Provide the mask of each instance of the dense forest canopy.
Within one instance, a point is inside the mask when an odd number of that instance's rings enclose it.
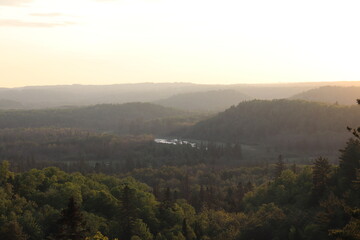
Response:
[[[360,179],[355,170],[360,168],[360,144],[358,140],[350,140],[342,151],[340,166],[331,166],[324,157],[317,159],[312,166],[296,167],[276,164],[272,178],[267,178],[268,169],[260,168],[242,168],[229,171],[221,171],[202,166],[189,169],[164,167],[157,169],[139,169],[127,174],[148,182],[149,186],[129,177],[119,177],[97,174],[65,173],[54,167],[38,170],[34,169],[21,173],[15,173],[9,170],[9,162],[3,161],[0,166],[0,235],[4,240],[31,239],[104,239],[110,238],[129,239],[193,239],[359,239],[359,231],[360,221],[358,213],[360,205],[359,185]],[[243,182],[241,177],[245,174],[250,177],[263,179],[255,183],[250,181]]]

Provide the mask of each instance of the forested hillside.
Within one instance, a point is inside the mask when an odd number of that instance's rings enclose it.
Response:
[[[302,93],[292,96],[291,99],[300,99],[310,101],[319,102],[323,102],[331,104],[353,105],[357,104],[356,103],[355,99],[359,96],[360,92],[360,87],[358,86],[347,87],[335,86],[326,86],[318,88],[312,89]]]
[[[150,104],[136,103],[120,105],[99,105],[81,108],[56,109],[25,111],[2,111],[0,115],[0,240],[180,240],[261,240],[266,239],[337,240],[360,239],[360,184],[360,149],[359,106],[328,105],[303,101],[278,100],[266,101],[255,100],[242,103],[192,127],[184,127],[199,118],[184,112]],[[190,144],[166,144],[156,143],[149,129],[158,133],[164,130],[179,134],[187,130],[184,135],[205,140]],[[330,149],[340,154],[335,165],[327,158],[319,155],[309,158],[301,157],[289,161],[288,155],[279,154],[284,149],[295,151],[302,157],[309,150],[313,154],[320,149]],[[243,143],[255,143],[269,148],[260,153],[256,145],[249,146]],[[176,125],[165,125],[162,119],[175,119]],[[159,121],[157,125],[147,125],[154,121]],[[279,147],[275,152],[269,146]]]
[[[55,109],[31,110],[16,110],[0,111],[0,128],[18,128],[41,127],[58,127],[79,128],[91,130],[106,131],[115,132],[121,134],[145,134],[149,133],[158,134],[163,134],[188,124],[194,124],[192,123],[201,117],[201,116],[149,103],[128,103],[126,104],[106,104],[83,107],[74,107]]]
[[[252,97],[246,95],[238,91],[232,90],[216,90],[218,91],[197,92],[180,94],[172,96],[168,98],[162,100],[156,101],[156,103],[165,106],[180,109],[194,111],[222,111],[228,108],[233,105],[237,105],[238,103],[246,100],[250,100]]]
[[[346,138],[346,126],[353,126],[357,124],[360,118],[360,110],[358,106],[346,106],[330,105],[303,101],[285,100],[274,100],[270,101],[260,100],[254,100],[241,103],[232,107],[212,118],[202,121],[191,127],[186,132],[177,133],[183,137],[203,140],[247,144],[251,143],[256,144],[263,144],[285,149],[305,152],[309,150],[332,149],[338,149]]]

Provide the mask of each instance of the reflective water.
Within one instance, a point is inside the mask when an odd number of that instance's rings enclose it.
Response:
[[[177,138],[173,139],[157,138],[153,140],[157,143],[168,144],[179,145],[188,144],[192,146],[192,147],[196,147],[196,143],[185,140],[175,139]]]

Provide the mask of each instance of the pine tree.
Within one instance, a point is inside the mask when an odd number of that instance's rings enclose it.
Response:
[[[358,140],[350,139],[347,143],[345,149],[341,150],[339,169],[340,185],[343,190],[348,189],[353,183],[353,181],[355,181],[357,177],[357,171],[360,167],[360,141]]]
[[[319,158],[315,160],[313,168],[313,187],[312,192],[313,200],[317,202],[321,197],[325,191],[327,186],[328,179],[330,174],[331,166],[326,158],[319,157]]]
[[[134,233],[134,229],[136,218],[136,207],[134,201],[134,190],[129,188],[128,186],[125,186],[122,191],[121,193],[121,197],[120,199],[122,204],[120,210],[120,218],[122,234],[122,239],[126,240],[130,240],[132,236]]]
[[[241,210],[242,206],[242,201],[244,197],[245,193],[245,189],[242,183],[243,182],[239,182],[236,189],[236,208],[239,212]]]
[[[347,129],[350,133],[351,132],[356,139],[360,140],[360,127],[354,128],[348,126]],[[360,106],[360,99],[357,99],[357,104],[359,104]]]
[[[13,173],[9,171],[10,165],[11,164],[7,161],[2,161],[0,165],[0,186],[4,186],[8,181],[14,177],[14,173]]]
[[[184,199],[189,200],[190,196],[190,190],[189,177],[187,173],[186,175],[182,182],[182,194]]]
[[[292,172],[293,170],[293,173],[297,174],[297,166],[295,162],[294,161],[292,166],[291,167]]]
[[[227,193],[225,199],[224,199],[227,203],[229,207],[229,211],[231,211],[231,212],[236,210],[236,202],[233,189],[230,186],[227,191]]]
[[[187,237],[188,233],[188,227],[187,223],[186,218],[183,219],[182,228],[182,232],[186,239],[187,240],[189,239]]]
[[[172,193],[169,187],[168,186],[165,190],[163,199],[162,203],[168,207],[170,207],[173,203],[173,198]]]
[[[85,239],[86,235],[89,231],[90,230],[86,229],[86,225],[79,207],[76,203],[74,197],[70,197],[68,204],[68,207],[62,211],[62,216],[60,220],[58,222],[59,226],[59,230],[56,239],[61,240],[81,240]]]
[[[285,164],[283,160],[283,156],[281,155],[279,155],[278,160],[278,161],[275,166],[275,178],[279,178],[281,175],[281,174],[285,169]]]
[[[17,221],[10,221],[12,222],[5,223],[1,228],[0,234],[1,238],[1,240],[26,240],[27,238],[27,236],[23,233],[22,228]]]
[[[253,191],[254,187],[254,186],[251,182],[250,180],[249,180],[246,185],[245,188],[245,193]]]
[[[194,232],[187,222],[186,218],[183,219],[182,228],[182,233],[186,240],[193,240],[197,237],[196,236]]]

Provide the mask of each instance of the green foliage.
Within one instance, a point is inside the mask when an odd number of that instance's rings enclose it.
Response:
[[[130,238],[133,239],[136,235],[139,239],[144,240],[152,240],[153,238],[153,236],[149,230],[148,226],[140,219],[136,219],[134,222],[133,227],[133,236]]]
[[[72,196],[69,200],[68,207],[62,211],[62,217],[58,220],[59,225],[59,229],[57,234],[56,235],[56,239],[73,240],[83,240],[85,237],[88,231],[86,228],[86,224],[84,221],[82,214],[73,197]]]
[[[264,204],[260,207],[258,211],[250,215],[248,220],[246,229],[241,233],[241,239],[273,239],[277,237],[284,240],[284,237],[287,232],[283,225],[285,222],[286,216],[282,210],[277,206],[273,202],[268,204]]]
[[[91,237],[88,237],[84,240],[109,240],[109,238],[105,236],[100,232],[98,230],[95,235]]]
[[[3,186],[7,184],[9,180],[11,180],[12,179],[14,175],[13,173],[9,171],[9,167],[10,165],[9,161],[2,161],[0,167],[0,186]]]
[[[19,224],[19,223],[15,221],[11,221],[11,222],[6,223],[1,227],[0,231],[0,235],[2,240],[26,240],[27,238],[27,236],[22,232],[22,228]]]
[[[355,181],[357,177],[357,169],[360,169],[360,140],[358,140],[350,139],[347,143],[345,149],[341,150],[340,162],[339,167],[339,183],[342,189],[345,190],[352,186],[353,181]]]
[[[322,197],[328,186],[329,178],[330,176],[331,166],[326,158],[319,157],[319,158],[315,160],[313,168],[313,187],[312,192],[313,200],[317,202]]]

